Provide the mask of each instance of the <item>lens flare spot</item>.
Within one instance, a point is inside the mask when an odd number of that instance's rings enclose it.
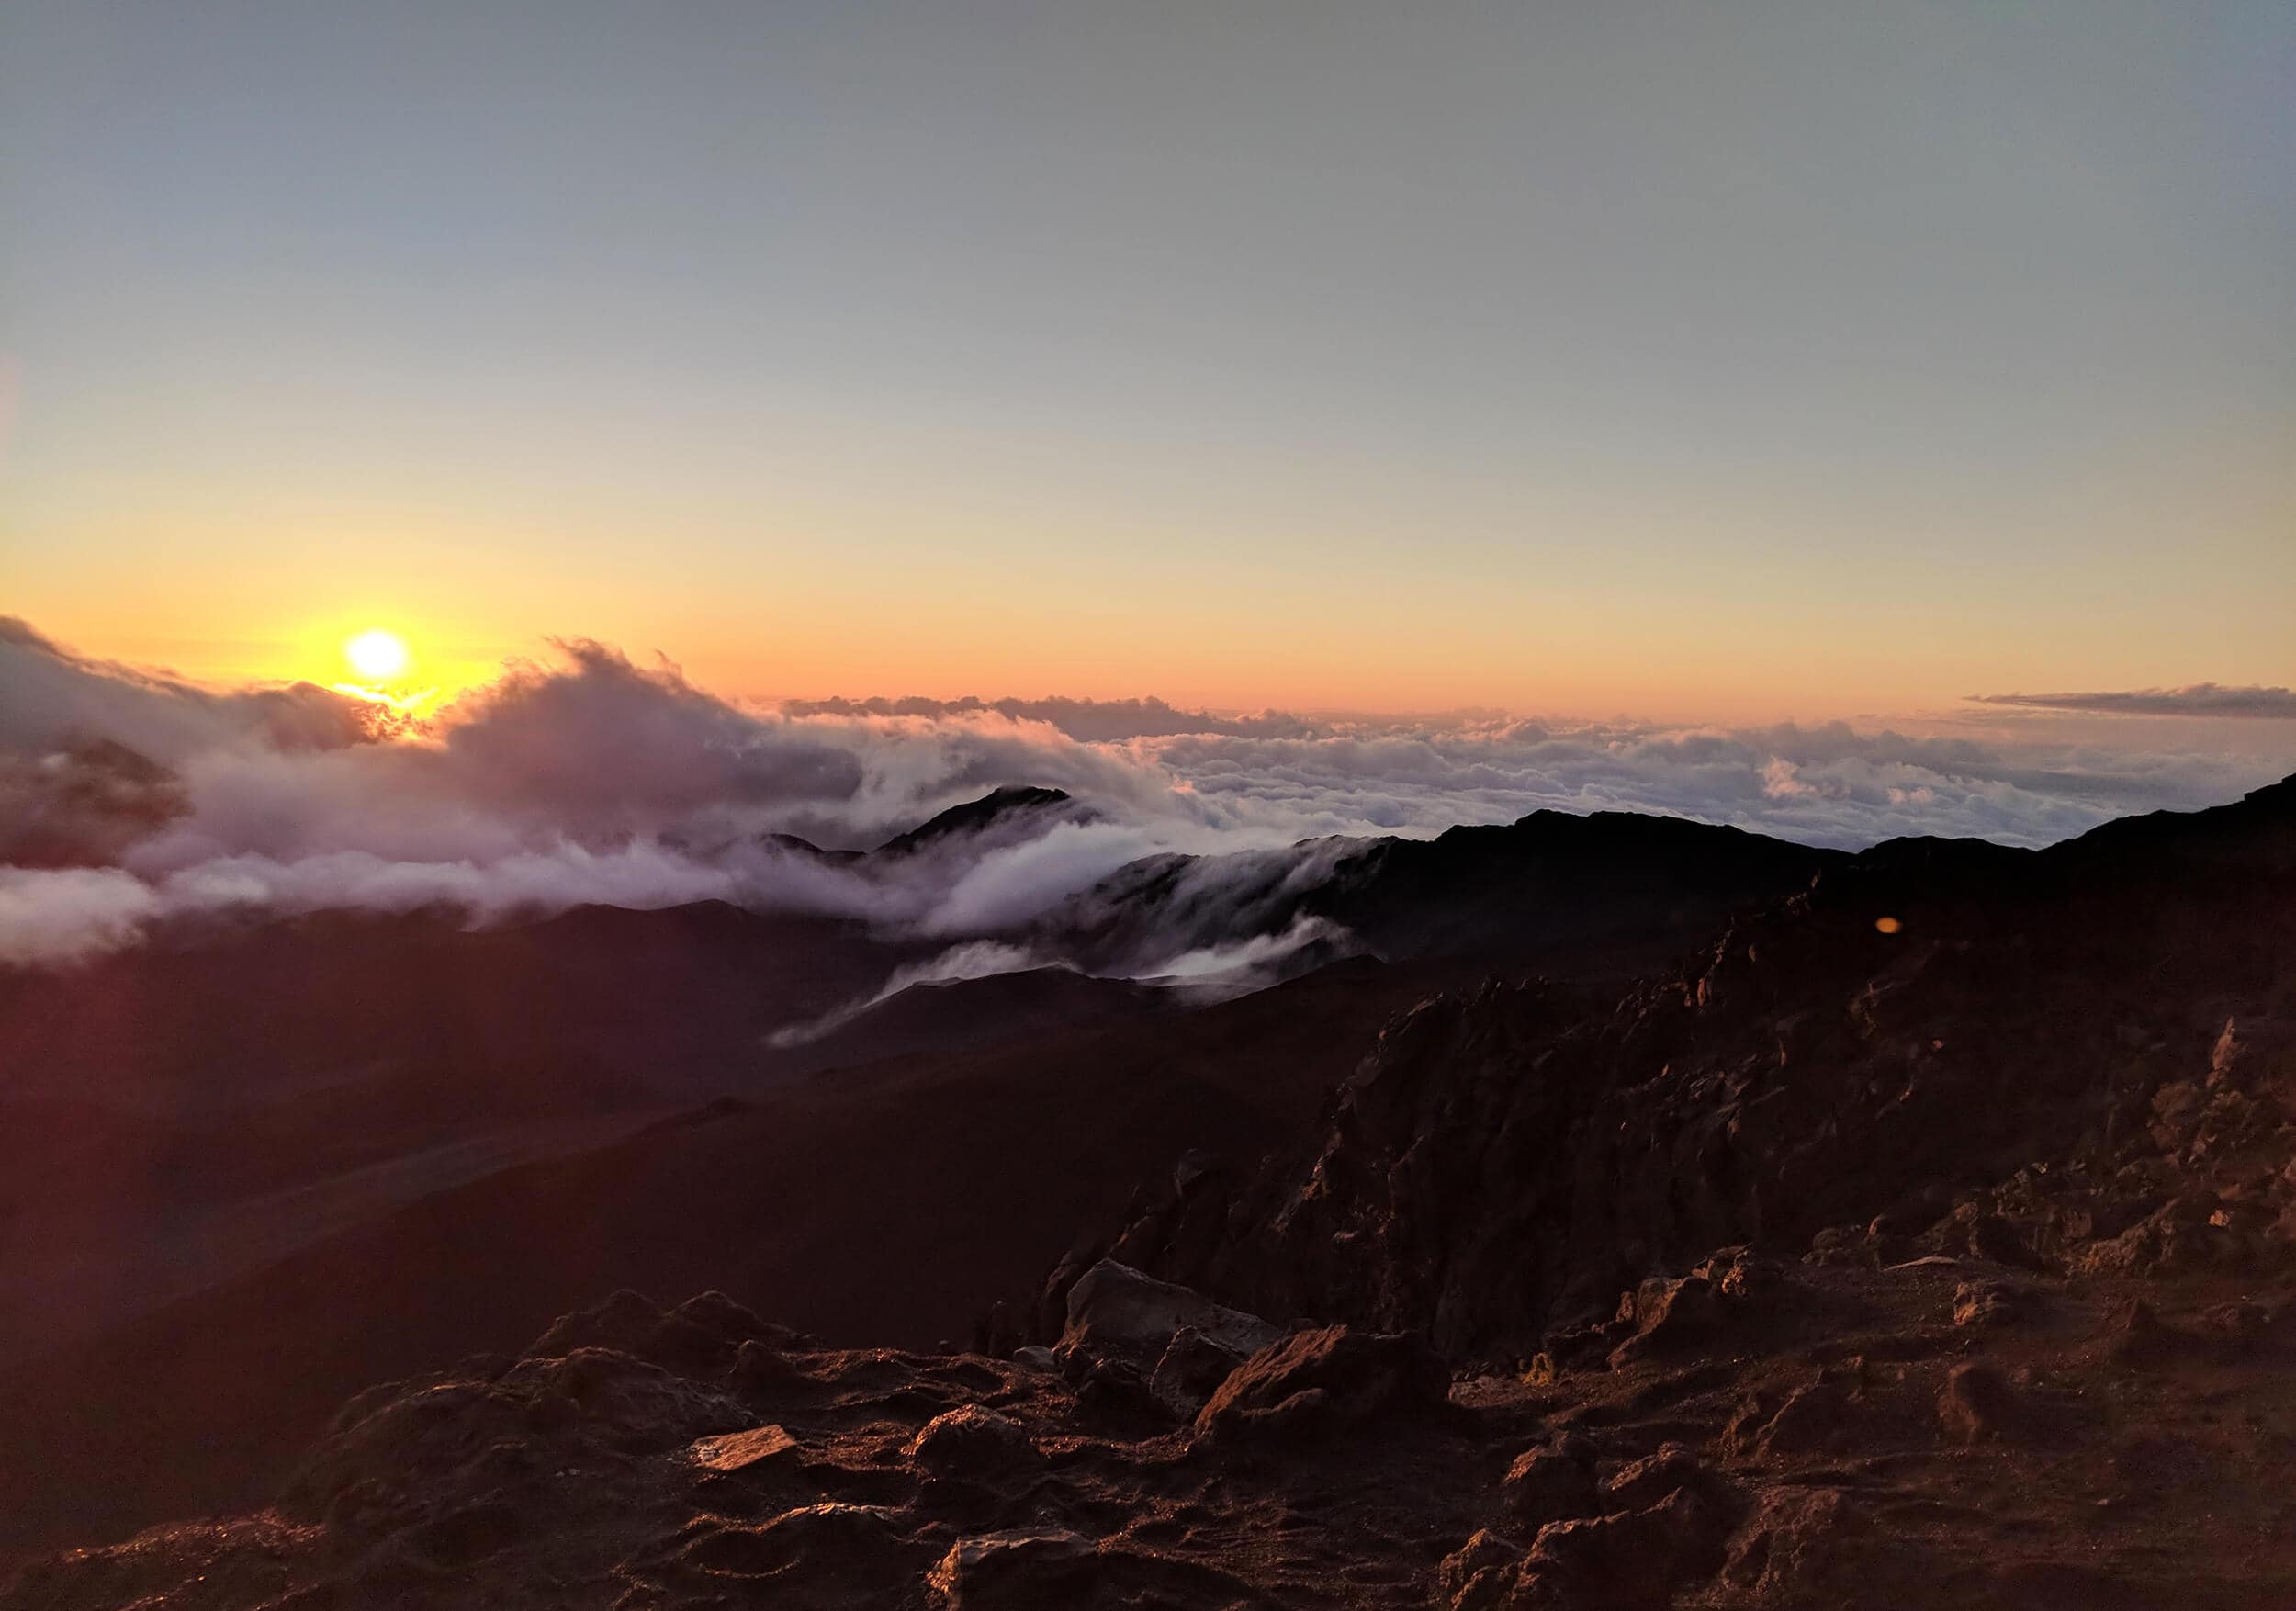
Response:
[[[1900,920],[1892,916],[1883,916],[1875,918],[1874,927],[1879,933],[1886,935],[1898,933],[1902,927]]]

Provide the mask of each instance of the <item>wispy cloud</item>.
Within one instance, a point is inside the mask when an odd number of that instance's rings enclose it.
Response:
[[[779,1050],[810,1044],[846,1026],[872,1008],[916,985],[974,980],[1041,968],[1068,966],[1064,961],[1041,956],[1028,947],[993,941],[976,941],[955,946],[922,962],[897,967],[874,991],[843,1004],[816,1019],[784,1026],[767,1036],[767,1044]]]
[[[1018,721],[1043,723],[1086,743],[1193,734],[1295,738],[1316,737],[1331,728],[1280,710],[1241,715],[1183,710],[1155,697],[1095,701],[1061,697],[985,701],[973,697],[946,701],[917,697],[790,701],[782,707],[791,715],[959,717],[989,714]]]
[[[2296,693],[2285,687],[2201,682],[2174,688],[2027,694],[2013,693],[1970,696],[1974,703],[2029,709],[2086,714],[2296,720]]]

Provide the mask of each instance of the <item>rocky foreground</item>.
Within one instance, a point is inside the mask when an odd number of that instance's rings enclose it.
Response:
[[[2279,1021],[2228,1025],[2186,1080],[2160,1086],[2114,1179],[2136,1197],[2113,1211],[2042,1167],[1910,1229],[1887,1222],[1823,1228],[1797,1257],[1733,1246],[1619,1292],[1607,1313],[1553,1328],[1526,1359],[1455,1368],[1414,1334],[1263,1319],[1106,1259],[1060,1282],[1058,1339],[992,1354],[827,1350],[712,1293],[666,1311],[630,1292],[561,1321],[518,1358],[483,1358],[355,1399],[267,1511],[36,1562],[0,1598],[0,1607],[699,1606],[1134,1607],[1526,1606],[2261,1607],[2296,1605],[2296,1198],[2284,1112],[2296,1088],[2296,1035]],[[2089,1236],[2065,1241],[2068,1200]],[[2140,1212],[2162,1181],[2183,1189]]]
[[[1926,1255],[1880,1269],[1829,1250],[1783,1265],[1735,1249],[1623,1296],[1617,1319],[1522,1374],[1455,1376],[1416,1339],[1322,1326],[1288,1331],[1105,1262],[1075,1285],[1061,1345],[1008,1358],[822,1350],[711,1293],[665,1312],[631,1293],[563,1321],[522,1358],[478,1359],[355,1400],[267,1512],[236,1520],[185,1525],[32,1565],[0,1601],[6,1607],[499,1606],[1087,1607],[1562,1606],[2274,1606],[2296,1603],[2296,1304],[2288,1284],[2206,1276],[2173,1282],[2054,1277],[1972,1256]]]
[[[1037,1293],[988,1308],[972,1353],[828,1350],[714,1293],[666,1311],[629,1292],[562,1320],[525,1351],[372,1390],[346,1406],[267,1510],[35,1561],[0,1596],[0,1608],[339,1606],[1449,1607],[2281,1608],[2296,1592],[2296,783],[2216,812],[2122,823],[2037,856],[1922,841],[1879,847],[1616,998],[1534,979],[1436,997],[1394,1021],[1295,1150],[1244,1167],[1192,1155],[1119,1226],[1089,1228]]]

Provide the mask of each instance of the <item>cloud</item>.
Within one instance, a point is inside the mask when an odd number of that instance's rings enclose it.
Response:
[[[158,896],[146,884],[121,871],[104,869],[33,870],[0,866],[0,964],[70,963],[128,944],[158,911]]]
[[[871,1008],[917,984],[972,980],[1048,967],[1066,967],[1067,963],[1041,956],[1025,947],[994,941],[978,941],[953,946],[923,962],[897,967],[876,990],[840,1006],[816,1019],[778,1029],[767,1036],[767,1044],[778,1050],[810,1044],[854,1020]]]
[[[1014,929],[1042,914],[1062,896],[1091,887],[1120,868],[1163,851],[1170,838],[1153,829],[1110,822],[1060,822],[1037,838],[991,851],[964,870],[930,913],[925,926],[935,934],[999,932]]]
[[[219,693],[166,674],[87,659],[56,644],[17,617],[0,618],[0,750],[40,750],[88,740],[108,739],[164,765],[225,742],[250,738],[283,750],[329,749],[366,742],[377,737],[388,713],[373,704],[304,682]]]
[[[909,697],[791,701],[782,707],[793,715],[918,716],[935,719],[992,714],[1018,722],[1043,723],[1079,741],[1097,743],[1186,734],[1217,734],[1244,737],[1313,737],[1325,729],[1286,712],[1271,711],[1251,715],[1223,715],[1179,709],[1156,697],[1100,701],[1052,697],[1035,700],[1004,699],[989,702],[972,697],[951,701]]]
[[[1764,796],[1773,800],[1807,799],[1821,793],[1817,786],[1800,777],[1797,764],[1776,755],[1763,763],[1761,772]]]
[[[1998,740],[1854,728],[1843,722],[1742,728],[1668,728],[1641,724],[1480,721],[1448,727],[1408,724],[1356,729],[1315,741],[1184,738],[1137,744],[1194,793],[1210,818],[1240,823],[1282,820],[1301,833],[1435,832],[1453,824],[1507,822],[1535,809],[1647,811],[1731,825],[1816,844],[1852,849],[1904,835],[1976,836],[2023,846],[2052,843],[2132,811],[2202,806],[2229,800],[2288,770],[2273,759],[2182,749],[2111,749],[2016,734]]]
[[[1973,703],[2028,709],[2110,715],[2255,719],[2296,720],[2296,693],[2285,687],[2232,686],[2202,682],[2174,688],[2127,691],[2031,694],[2016,693],[1971,696]]]
[[[1323,956],[1359,949],[1348,931],[1325,918],[1301,915],[1279,931],[1249,935],[1244,939],[1181,952],[1162,965],[1154,976],[1199,1002],[1217,1001],[1246,994],[1278,981],[1301,954],[1316,947]]]
[[[1990,732],[1923,733],[1830,724],[1724,728],[1512,719],[1485,714],[1415,719],[1203,718],[1154,701],[862,701],[753,706],[698,688],[668,662],[643,666],[597,642],[568,638],[409,730],[377,730],[369,706],[308,685],[222,692],[70,653],[17,622],[0,621],[0,859],[13,864],[0,923],[0,960],[78,959],[135,940],[155,924],[209,916],[454,906],[481,923],[593,902],[644,907],[704,899],[855,919],[909,944],[991,942],[1131,977],[1287,930],[1300,897],[1365,836],[1511,821],[1536,809],[1652,811],[1848,848],[1905,834],[1973,835],[2024,846],[2052,842],[2132,811],[2215,805],[2288,771],[2269,757],[2154,745],[2065,739],[2079,718],[2035,710]],[[1012,817],[892,858],[813,854],[778,835],[838,851],[868,850],[951,805],[1022,783],[1075,795],[1075,809]]]
[[[0,703],[14,723],[0,753],[0,843],[24,869],[103,862],[109,890],[141,889],[138,900],[88,907],[95,887],[60,879],[23,884],[10,913],[11,958],[79,959],[161,921],[232,912],[288,915],[332,908],[397,912],[449,904],[480,922],[594,903],[648,907],[706,899],[860,919],[898,933],[959,936],[1014,927],[1128,860],[1154,851],[1250,841],[1210,824],[1150,760],[999,714],[829,715],[741,706],[694,686],[670,664],[644,666],[588,639],[559,641],[552,664],[522,663],[388,742],[348,727],[342,742],[316,743],[256,694],[229,694],[71,655],[20,626],[0,645]],[[1091,808],[990,824],[879,862],[857,863],[793,850],[785,835],[831,848],[868,848],[954,804],[1013,781],[1053,785],[1091,800]],[[164,766],[121,739],[87,738],[103,730],[144,740],[171,758]],[[25,908],[52,903],[54,921]]]
[[[651,838],[713,860],[763,834],[791,833],[829,847],[868,847],[950,805],[1013,781],[1050,783],[1141,813],[1168,786],[1139,760],[1081,745],[1044,727],[996,717],[794,717],[780,710],[748,710],[694,687],[673,666],[638,667],[613,649],[584,640],[568,640],[556,665],[513,664],[500,680],[447,706],[422,730],[392,742],[314,753],[256,743],[220,744],[183,761],[179,772],[189,809],[125,858],[139,872],[165,873],[215,858],[253,854],[285,862],[349,851],[400,861],[488,862],[566,841],[592,846]]]
[[[28,752],[0,749],[0,864],[42,867],[105,864],[115,861],[128,847],[189,811],[181,779],[169,769],[108,739],[81,739],[59,749]]]
[[[1151,977],[1187,971],[1179,959],[1232,945],[1239,938],[1279,934],[1295,924],[1305,896],[1328,881],[1344,861],[1361,852],[1363,840],[1327,837],[1277,845],[1239,848],[1223,839],[1213,854],[1152,853],[1125,862],[1105,877],[1044,908],[1024,929],[1040,950],[1074,958],[1086,971],[1117,976]],[[1297,944],[1323,936],[1300,935]]]
[[[449,707],[441,717],[439,766],[464,797],[521,811],[540,808],[556,821],[588,831],[632,830],[709,814],[851,799],[864,785],[864,768],[856,754],[798,723],[760,717],[692,687],[673,667],[640,669],[614,649],[585,638],[557,642],[564,664],[552,668],[523,663]]]

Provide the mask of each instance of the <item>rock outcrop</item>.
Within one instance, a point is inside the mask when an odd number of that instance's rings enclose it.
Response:
[[[1286,1439],[1360,1427],[1398,1414],[1430,1412],[1446,1403],[1449,1374],[1442,1360],[1417,1339],[1405,1335],[1365,1335],[1341,1326],[1299,1332],[1261,1350],[1229,1374],[1194,1419],[1197,1431],[1208,1437],[1232,1441]]]
[[[2289,1178],[2296,1082],[2296,780],[2214,813],[2125,820],[2043,852],[1943,841],[1896,841],[1821,873],[1809,892],[1740,919],[1678,970],[1614,999],[1532,979],[1433,999],[1396,1021],[1331,1100],[1316,1143],[1247,1179],[1213,1178],[1165,1195],[1111,1242],[1116,1257],[1280,1321],[1307,1316],[1424,1334],[1452,1358],[1515,1359],[1599,1334],[1630,1352],[1691,1347],[1716,1324],[1716,1276],[1685,1273],[1727,1244],[1876,1267],[1928,1255],[2102,1277],[2276,1269],[2296,1233],[2296,1181]]]

